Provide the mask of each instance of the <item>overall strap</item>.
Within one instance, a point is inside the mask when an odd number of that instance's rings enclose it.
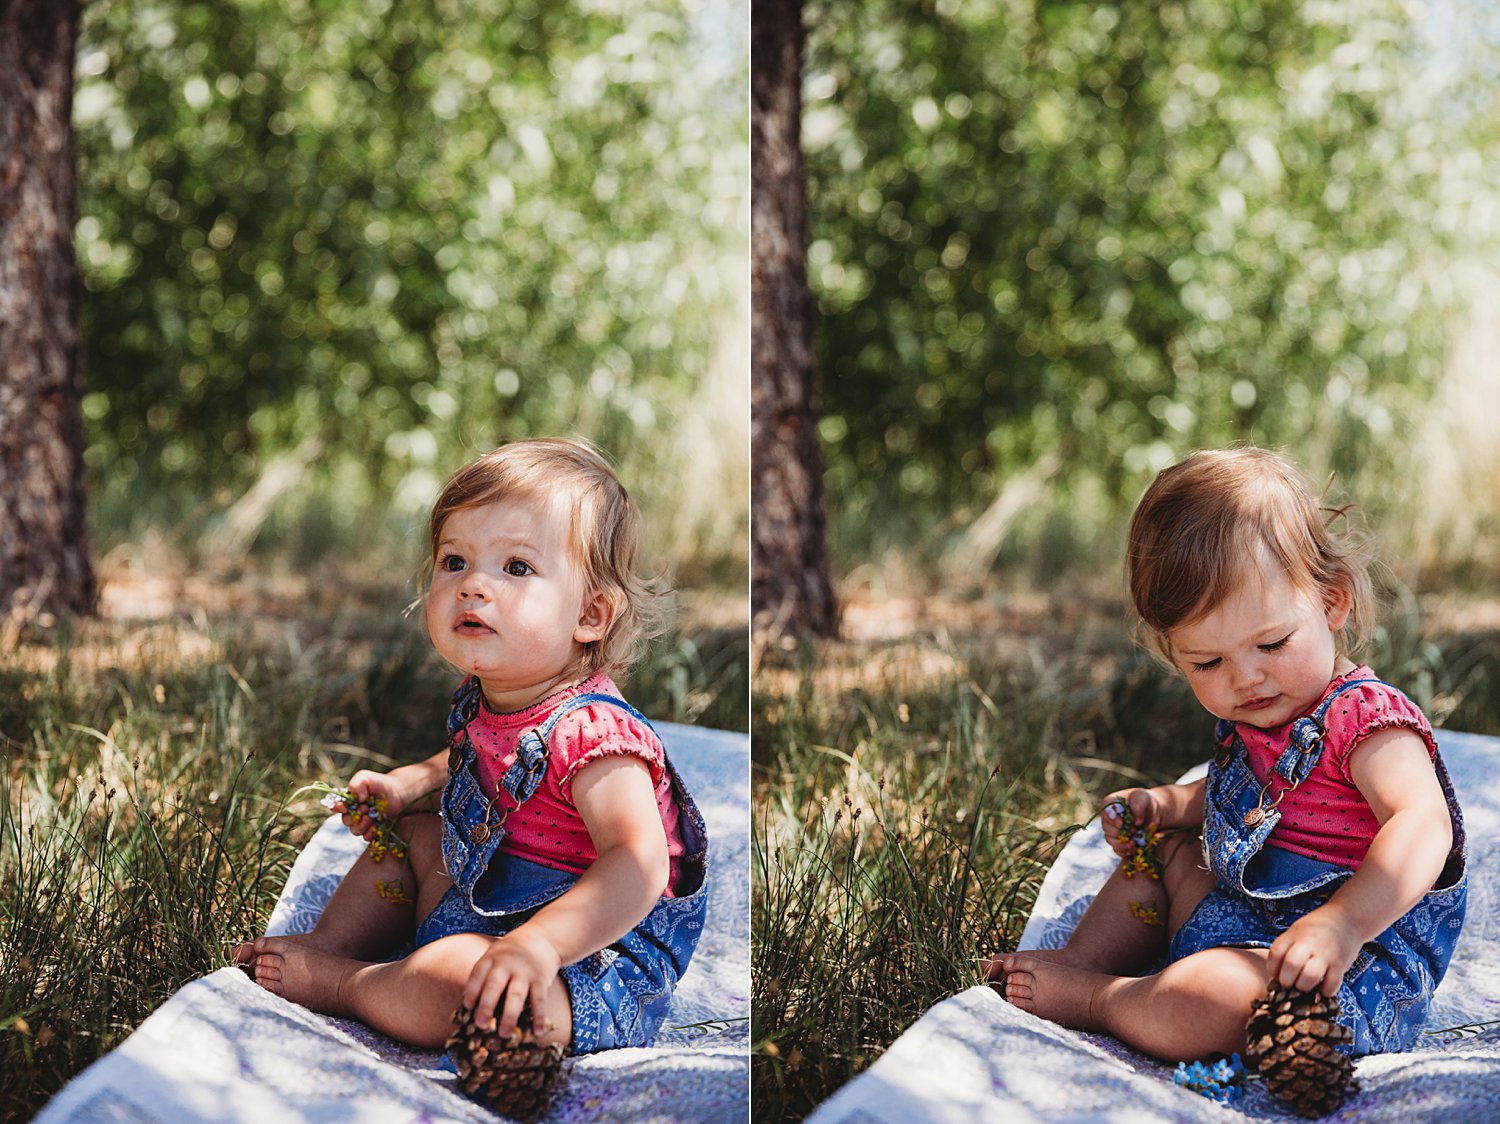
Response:
[[[600,692],[592,692],[576,696],[560,704],[539,728],[527,731],[518,741],[516,760],[501,779],[501,783],[518,806],[533,795],[539,787],[546,768],[552,732],[561,719],[579,708],[594,703],[603,703],[624,711],[650,727],[649,720],[623,699],[611,694]]]
[[[1310,772],[1321,756],[1323,739],[1326,732],[1324,718],[1333,701],[1344,692],[1354,687],[1371,684],[1381,685],[1400,694],[1398,689],[1377,678],[1372,677],[1350,680],[1342,684],[1325,698],[1312,714],[1298,719],[1292,723],[1287,747],[1276,763],[1275,771],[1294,786],[1300,783]]]
[[[447,732],[450,743],[479,712],[482,693],[482,684],[478,677],[470,675],[463,680],[452,696],[447,724]]]
[[[603,692],[592,692],[576,696],[559,705],[539,730],[540,735],[544,741],[549,742],[552,731],[559,720],[580,707],[594,703],[604,703],[624,711],[654,730],[647,718],[640,712],[623,699],[615,695]]]

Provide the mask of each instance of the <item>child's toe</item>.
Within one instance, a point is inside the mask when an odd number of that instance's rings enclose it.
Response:
[[[1027,1010],[1031,1009],[1034,996],[1034,977],[1023,971],[1011,971],[1004,977],[1002,995],[1011,1004]]]
[[[255,981],[271,990],[278,990],[283,977],[281,957],[272,955],[262,954],[257,960],[254,966]]]

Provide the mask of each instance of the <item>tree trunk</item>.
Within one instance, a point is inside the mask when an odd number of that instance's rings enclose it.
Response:
[[[33,618],[45,612],[91,613],[95,608],[96,586],[86,533],[83,452],[85,438],[81,408],[82,383],[77,319],[78,277],[72,239],[75,214],[75,184],[71,120],[74,62],[80,15],[78,0],[0,0],[0,621]]]
[[[804,169],[800,146],[802,22],[801,0],[757,0],[752,11],[752,450],[754,514],[752,524],[752,606],[758,630],[770,635],[835,635],[839,618],[827,561],[821,450],[817,430],[817,384],[812,345],[813,306],[806,275],[807,224]]]

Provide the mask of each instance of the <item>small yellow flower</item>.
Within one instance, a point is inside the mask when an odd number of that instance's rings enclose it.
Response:
[[[407,896],[399,880],[391,881],[377,881],[375,885],[377,894],[383,899],[395,904],[410,904],[412,899]]]
[[[388,856],[404,861],[408,854],[406,844],[389,824],[377,823],[370,840],[369,851],[372,861],[380,863]]]
[[[1161,863],[1156,854],[1157,848],[1164,835],[1155,828],[1137,830],[1129,806],[1123,806],[1121,813],[1121,834],[1132,843],[1132,850],[1122,867],[1123,876],[1130,879],[1139,873],[1144,873],[1153,880],[1160,880]]]
[[[1133,901],[1128,904],[1131,914],[1146,924],[1153,926],[1159,926],[1163,924],[1155,904],[1147,902],[1137,902]]]

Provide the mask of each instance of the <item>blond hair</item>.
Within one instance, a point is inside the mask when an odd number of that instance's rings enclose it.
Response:
[[[1175,667],[1169,632],[1214,610],[1253,574],[1264,549],[1295,588],[1325,604],[1345,591],[1352,601],[1348,618],[1335,639],[1341,655],[1353,655],[1369,640],[1375,610],[1370,556],[1364,538],[1348,525],[1350,505],[1328,508],[1304,474],[1285,455],[1254,447],[1197,452],[1159,474],[1139,502],[1129,528],[1127,568],[1134,639],[1154,655]]]
[[[429,538],[423,590],[425,597],[445,522],[455,512],[513,498],[567,502],[571,517],[570,535],[572,552],[588,593],[602,593],[611,607],[610,618],[603,638],[585,644],[581,670],[620,677],[637,658],[644,643],[664,628],[666,595],[654,582],[641,578],[634,570],[642,523],[636,505],[599,451],[581,440],[549,438],[516,441],[494,449],[452,473],[435,502],[428,522]]]

